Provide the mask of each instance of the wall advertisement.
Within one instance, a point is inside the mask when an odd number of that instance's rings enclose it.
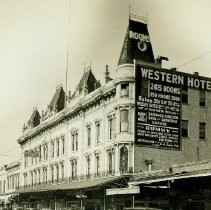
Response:
[[[177,76],[167,75],[166,70],[144,67],[140,65],[136,64],[135,75],[136,80],[135,85],[135,143],[142,146],[167,149],[171,149],[180,150],[180,130],[181,108],[181,91],[180,76],[175,74]]]

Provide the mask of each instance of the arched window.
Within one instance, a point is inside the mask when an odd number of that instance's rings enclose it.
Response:
[[[96,157],[96,174],[99,175],[100,169],[100,158],[98,154]]]
[[[59,166],[57,164],[56,169],[56,179],[58,183],[59,180]]]
[[[128,170],[128,150],[125,146],[121,148],[120,151],[120,169],[121,173],[126,173]]]
[[[54,166],[51,166],[51,181],[54,182]]]
[[[113,170],[112,161],[113,161],[112,158],[112,152],[109,152],[108,155],[108,168],[109,174],[112,174],[112,168]]]
[[[90,170],[91,164],[90,157],[87,157],[87,176],[90,177]]]

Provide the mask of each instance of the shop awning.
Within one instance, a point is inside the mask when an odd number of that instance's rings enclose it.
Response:
[[[121,177],[116,177],[102,178],[91,180],[80,181],[70,182],[58,184],[50,184],[45,186],[32,188],[23,188],[16,191],[16,193],[21,193],[38,192],[51,191],[64,190],[68,190],[83,189],[100,187],[122,179],[122,178],[129,177],[127,176],[119,176]]]

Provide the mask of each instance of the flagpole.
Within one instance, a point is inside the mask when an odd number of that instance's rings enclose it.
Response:
[[[65,83],[65,106],[67,105],[68,95],[67,90],[68,92],[68,79],[69,63],[69,48],[70,36],[69,38],[70,34],[70,17],[71,13],[70,15],[71,7],[71,0],[68,0],[68,16],[67,31],[67,46],[66,61],[66,68]]]

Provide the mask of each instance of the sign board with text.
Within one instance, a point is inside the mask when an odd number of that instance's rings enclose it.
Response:
[[[174,77],[172,82],[169,76],[166,76],[166,72],[161,69],[147,68],[140,65],[136,64],[135,75],[136,80],[135,85],[136,98],[135,103],[135,143],[142,146],[167,149],[173,149],[180,150],[180,131],[181,109],[181,90],[180,77]]]

